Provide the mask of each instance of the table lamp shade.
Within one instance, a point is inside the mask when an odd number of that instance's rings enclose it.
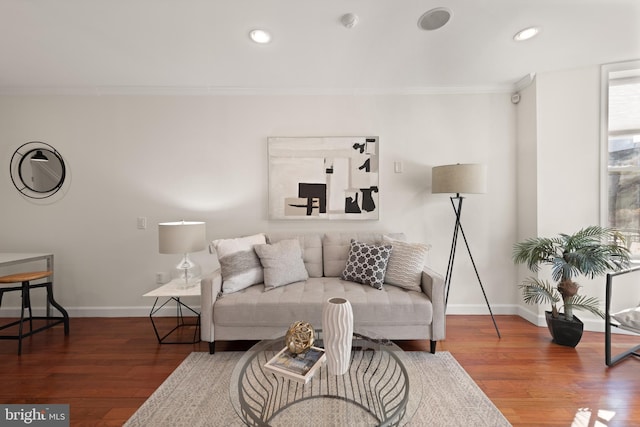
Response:
[[[487,169],[485,164],[453,164],[433,167],[432,172],[432,193],[486,193],[487,189]]]
[[[179,222],[159,223],[159,252],[162,254],[182,254],[196,252],[206,249],[206,222],[191,222],[181,221]]]

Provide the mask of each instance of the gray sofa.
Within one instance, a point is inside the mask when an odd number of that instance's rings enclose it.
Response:
[[[445,300],[444,281],[442,276],[426,267],[418,275],[420,292],[385,284],[382,289],[340,279],[340,275],[345,268],[350,248],[351,239],[371,244],[382,244],[384,235],[377,233],[319,233],[293,234],[276,233],[265,235],[267,243],[275,243],[287,239],[298,239],[302,252],[302,257],[309,279],[266,290],[263,282],[232,293],[223,293],[223,276],[220,268],[201,280],[201,339],[209,343],[210,352],[215,353],[215,341],[248,340],[268,339],[284,333],[290,324],[298,320],[308,321],[316,328],[321,328],[322,304],[331,297],[343,297],[350,301],[354,316],[354,329],[392,340],[416,339],[421,340],[430,340],[430,352],[435,353],[437,341],[445,338]],[[403,239],[402,234],[391,237]]]

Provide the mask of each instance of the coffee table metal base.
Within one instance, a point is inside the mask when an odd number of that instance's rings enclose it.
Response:
[[[339,376],[329,374],[325,366],[321,367],[307,384],[302,384],[264,370],[263,365],[284,346],[284,339],[262,341],[249,350],[237,364],[231,377],[231,400],[239,415],[247,425],[264,426],[287,426],[304,424],[311,420],[322,420],[321,425],[369,425],[392,426],[405,424],[416,410],[422,395],[422,385],[410,380],[413,368],[403,356],[402,350],[388,340],[373,340],[358,334],[354,334],[351,367],[346,374]],[[317,331],[316,345],[322,346],[321,331]]]

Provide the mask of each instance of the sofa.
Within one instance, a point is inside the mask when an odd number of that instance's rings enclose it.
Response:
[[[346,298],[352,305],[355,330],[370,336],[396,340],[430,340],[430,351],[435,354],[437,341],[445,339],[445,294],[443,277],[424,265],[428,245],[407,242],[404,234],[360,233],[261,233],[252,236],[214,240],[210,246],[210,251],[218,256],[219,268],[201,279],[201,339],[209,344],[210,353],[215,353],[215,341],[250,340],[261,340],[283,335],[292,323],[299,320],[310,322],[316,328],[321,328],[323,303],[333,297]]]

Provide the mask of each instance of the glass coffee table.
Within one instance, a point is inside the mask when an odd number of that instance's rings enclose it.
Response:
[[[406,424],[416,412],[422,398],[422,383],[412,360],[396,345],[388,340],[370,338],[365,334],[354,333],[350,369],[345,375],[329,375],[326,364],[317,370],[309,382],[305,384],[290,380],[264,369],[264,364],[285,346],[284,337],[260,341],[244,354],[235,367],[231,377],[230,390],[231,401],[238,415],[249,426],[358,425],[393,426]],[[322,331],[317,330],[314,346],[323,347]]]

